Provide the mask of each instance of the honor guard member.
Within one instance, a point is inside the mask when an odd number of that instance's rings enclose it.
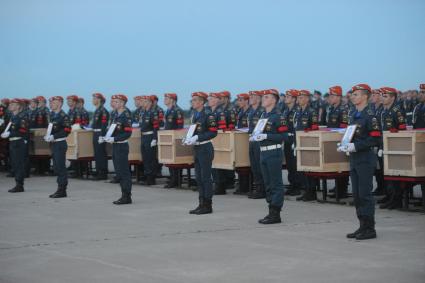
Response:
[[[166,105],[167,109],[165,113],[165,125],[164,129],[169,130],[182,129],[184,125],[184,120],[183,111],[177,104],[177,94],[173,93],[165,93],[164,96],[164,104]],[[180,177],[181,173],[181,169],[174,168],[169,166],[170,179],[164,187],[165,188],[173,188],[178,186],[178,181]]]
[[[249,102],[249,93],[242,93],[237,95],[237,101],[236,99],[238,110],[236,117],[237,117],[236,127],[237,129],[248,128],[248,124]],[[250,176],[249,171],[241,170],[238,173],[239,184],[234,194],[246,194],[249,192],[250,182]]]
[[[67,96],[67,104],[69,108],[68,113],[69,120],[72,126],[74,126],[74,124],[76,124],[80,125],[81,123],[81,114],[78,108],[77,107],[78,100],[78,96],[74,95],[71,95]]]
[[[285,111],[286,107],[285,100],[286,94],[284,93],[280,93],[280,99],[277,107],[281,114],[282,113]]]
[[[46,128],[49,122],[49,110],[47,106],[46,105],[46,98],[43,96],[37,96],[38,103],[38,107],[36,112],[35,123],[34,128]]]
[[[30,128],[34,128],[35,125],[36,113],[38,105],[38,101],[36,97],[31,99],[28,112],[29,114],[29,126]]]
[[[400,109],[400,105],[396,103],[397,94],[397,90],[393,88],[389,87],[384,87],[380,89],[382,94],[382,101],[383,109],[381,113],[380,117],[377,117],[380,122],[381,130],[384,131],[396,132],[406,130],[406,124],[404,112]],[[400,182],[394,181],[387,181],[385,185],[387,195],[386,198],[386,202],[381,204],[380,208],[384,208],[393,209],[402,207],[402,196],[403,192],[400,185]],[[378,157],[382,157],[383,144],[383,140],[381,139],[380,147],[378,153]]]
[[[373,186],[373,177],[377,160],[373,148],[379,145],[381,137],[381,133],[377,119],[368,105],[368,100],[371,94],[371,88],[366,84],[358,84],[352,88],[352,93],[351,100],[356,108],[350,116],[349,125],[355,125],[356,129],[352,141],[346,145],[339,146],[337,151],[348,152],[350,155],[350,175],[352,184],[352,188],[356,213],[360,223],[360,227],[354,232],[346,235],[349,238],[354,238],[361,240],[376,238],[375,223],[374,214],[375,216],[375,202],[372,194]]]
[[[265,191],[263,177],[261,172],[260,159],[260,146],[259,142],[255,141],[249,141],[249,156],[253,178],[252,193],[248,194],[248,198],[255,199],[260,199],[265,198]],[[260,91],[250,91],[249,93],[250,97],[249,101],[250,105],[248,116],[248,122],[249,128],[248,132],[250,136],[257,125],[257,123],[264,111],[263,107],[261,105],[261,98],[264,92]]]
[[[314,109],[310,107],[310,103],[311,93],[307,90],[300,90],[298,95],[297,102],[299,107],[296,113],[294,125],[295,135],[294,141],[296,144],[296,131],[306,131],[304,132],[319,130],[318,119],[318,114]],[[315,179],[311,177],[307,177],[304,173],[300,173],[300,177],[303,181],[303,186],[305,187],[305,191],[303,195],[297,198],[296,200],[301,201],[312,201],[317,199],[316,192],[316,187],[317,183]],[[296,145],[294,151],[295,153]]]
[[[413,129],[425,129],[425,84],[420,84],[420,89],[418,97],[418,103],[414,108],[412,118]]]
[[[264,91],[262,98],[262,104],[264,111],[261,118],[267,119],[264,129],[261,133],[254,133],[249,140],[260,142],[260,164],[265,186],[266,198],[269,208],[269,214],[259,221],[260,224],[268,224],[281,223],[280,212],[282,208],[284,200],[284,190],[282,178],[282,165],[283,159],[282,142],[284,141],[288,128],[285,120],[278,110],[277,106],[279,99],[279,92],[274,89]]]
[[[132,121],[134,128],[138,128],[139,126],[139,119],[142,114],[143,110],[144,112],[143,106],[144,100],[143,96],[135,96],[134,98],[134,102],[136,109],[136,110],[132,112]]]
[[[88,111],[85,109],[84,104],[85,103],[84,98],[80,97],[79,96],[77,104],[77,108],[80,113],[81,117],[81,126],[85,126],[89,125],[89,122],[90,120]]]
[[[285,102],[286,106],[284,111],[282,114],[287,123],[288,131],[288,137],[284,144],[284,153],[286,162],[286,166],[288,173],[288,178],[289,184],[285,194],[293,196],[302,194],[300,190],[303,186],[302,182],[303,178],[297,171],[297,167],[296,156],[294,155],[295,139],[295,129],[294,127],[295,117],[298,110],[297,99],[299,93],[298,90],[292,89],[286,91]]]
[[[314,90],[313,95],[313,101],[311,102],[310,107],[314,109],[316,112],[318,116],[318,122],[320,121],[324,111],[323,110],[324,105],[323,102],[322,98],[322,94],[320,91],[316,90]]]
[[[347,128],[348,124],[348,110],[346,106],[342,105],[341,101],[342,97],[342,90],[341,86],[334,86],[329,89],[329,96],[330,106],[327,113],[326,118],[326,124],[327,128]],[[336,187],[334,188],[338,190],[338,197],[343,198],[347,197],[347,189],[349,180],[347,176],[343,178],[337,178],[335,181]],[[332,195],[329,195],[329,197],[336,197],[336,194]]]
[[[141,142],[141,151],[143,158],[144,170],[144,174],[146,177],[146,181],[141,183],[144,185],[155,185],[156,172],[157,166],[156,156],[157,138],[157,132],[159,129],[160,122],[159,121],[158,113],[153,107],[153,101],[156,99],[152,96],[149,96],[146,100],[146,107],[144,112],[139,121],[140,125],[140,129],[142,133]]]
[[[242,93],[237,95],[237,102],[239,107],[239,111],[237,115],[237,123],[236,128],[240,129],[241,128],[248,128],[248,116],[250,108],[249,101],[249,94],[245,93]]]
[[[220,94],[220,105],[224,114],[226,118],[226,131],[233,131],[235,128],[237,121],[237,115],[234,106],[231,102],[231,95],[229,91],[222,91]],[[223,173],[225,177],[225,187],[226,189],[230,189],[234,188],[235,171],[233,170],[223,170]]]
[[[109,119],[109,113],[104,106],[106,100],[103,94],[99,93],[94,93],[92,96],[92,102],[96,109],[93,115],[91,126],[93,130],[93,137],[92,141],[94,150],[94,155],[96,168],[95,180],[106,180],[108,171],[108,162],[105,143],[99,143],[99,137],[102,137],[106,135]]]
[[[10,113],[8,109],[9,104],[10,100],[6,98],[4,98],[0,100],[0,133],[2,133],[6,127],[9,121],[10,117]],[[3,165],[6,170],[10,170],[9,165],[9,158],[8,147],[9,149],[8,143],[8,139],[0,139],[0,162],[3,162],[3,164],[0,163],[0,165]],[[12,174],[11,173],[6,176],[12,176]]]
[[[131,125],[132,121],[131,116],[131,112],[126,108],[127,98],[124,94],[117,94],[112,96],[111,101],[111,106],[116,112],[116,113],[111,121],[111,126],[115,124],[115,129],[110,137],[105,136],[100,138],[99,142],[107,142],[112,144],[112,157],[117,177],[121,187],[122,197],[113,202],[113,204],[120,205],[132,203],[131,193],[132,187],[130,168],[128,162],[129,147],[128,140],[132,133],[132,129]]]
[[[164,117],[164,111],[158,104],[158,96],[156,95],[152,95],[153,99],[153,109],[157,112],[159,123],[159,129],[163,129],[165,124]],[[154,152],[155,159],[154,157],[155,166],[155,170],[154,172],[155,176],[162,177],[162,164],[159,164],[158,157],[158,147],[154,147]]]
[[[212,205],[213,189],[211,175],[212,162],[214,157],[214,148],[210,140],[217,136],[217,124],[214,115],[213,115],[204,110],[204,105],[208,98],[208,94],[201,92],[193,92],[192,97],[191,104],[193,108],[193,115],[191,119],[191,124],[196,124],[196,129],[193,136],[189,140],[185,140],[185,145],[193,145],[194,153],[195,174],[199,195],[199,205],[188,213],[200,215],[203,214],[208,214],[213,212]]]
[[[49,197],[54,198],[60,198],[67,197],[67,192],[68,178],[65,164],[66,160],[67,143],[66,138],[71,131],[71,124],[68,115],[62,110],[63,100],[62,96],[54,96],[49,99],[50,107],[51,111],[50,115],[50,123],[52,123],[52,130],[50,134],[45,136],[45,141],[50,143],[52,155],[54,172],[57,176],[58,187],[56,192]]]
[[[227,127],[226,122],[226,117],[220,104],[221,93],[217,92],[211,92],[208,96],[208,110],[205,111],[209,112],[215,119],[216,123],[218,126],[218,130],[226,131]],[[213,169],[212,172],[213,181],[215,185],[214,195],[222,195],[226,194],[226,181],[227,175],[226,177],[227,170],[219,169]]]
[[[383,195],[385,190],[384,185],[384,175],[383,168],[384,164],[382,155],[379,156],[378,153],[380,148],[375,146],[374,151],[378,156],[378,161],[379,167],[378,165],[375,171],[375,176],[377,187],[375,191],[374,190],[374,195]],[[370,109],[374,112],[376,117],[377,117],[380,129],[382,129],[382,125],[380,124],[380,120],[381,114],[383,110],[382,101],[382,94],[380,89],[373,89],[371,96],[369,100],[369,105]],[[389,200],[384,198],[378,201],[378,203],[383,203]]]
[[[16,186],[8,191],[11,193],[24,192],[25,167],[21,165],[25,163],[25,153],[27,150],[27,145],[29,138],[29,122],[28,118],[22,110],[19,99],[12,99],[10,102],[9,109],[11,114],[10,119],[11,124],[8,131],[1,134],[1,138],[5,139],[9,138],[9,148],[12,171],[15,177]]]

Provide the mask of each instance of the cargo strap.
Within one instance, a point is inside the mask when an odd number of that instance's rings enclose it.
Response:
[[[150,135],[154,133],[153,131],[150,131],[146,132],[142,132],[143,135]]]

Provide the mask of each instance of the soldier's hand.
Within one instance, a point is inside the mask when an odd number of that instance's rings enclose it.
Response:
[[[0,119],[0,125],[1,127],[4,123],[4,119]]]
[[[267,139],[267,134],[259,134],[254,137],[255,139],[255,141],[262,141],[266,139]]]
[[[356,150],[354,143],[348,143],[346,146],[346,152],[355,152]]]
[[[337,148],[337,152],[346,152],[346,146],[338,146]]]
[[[10,132],[5,132],[1,134],[1,136],[3,139],[7,139],[10,135]]]
[[[133,123],[132,126],[132,128],[139,128],[140,127],[139,123]]]
[[[101,144],[105,142],[105,138],[101,136],[98,138],[98,143]]]
[[[48,135],[50,136],[45,136],[44,139],[46,142],[50,142],[54,141],[54,136],[52,135]]]
[[[108,137],[103,139],[108,143],[113,143],[114,141],[114,137]]]
[[[377,154],[378,157],[382,157],[383,155],[383,150],[381,149],[380,148]]]
[[[157,146],[157,140],[153,139],[155,140],[152,140],[150,146],[153,147]]]

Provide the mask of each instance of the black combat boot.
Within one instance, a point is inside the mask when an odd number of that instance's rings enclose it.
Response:
[[[216,183],[215,186],[214,196],[215,195],[225,195],[226,193],[226,187],[224,183],[219,183],[221,184]]]
[[[141,184],[144,185],[148,186],[155,185],[156,183],[155,176],[151,175],[150,175],[146,177],[146,181],[142,181]]]
[[[263,184],[258,184],[255,191],[253,193],[250,198],[253,199],[264,199],[266,195],[265,196],[265,192]]]
[[[67,187],[65,186],[60,186],[56,189],[58,190],[53,194],[52,194],[48,197],[53,198],[62,198],[67,197],[67,193],[66,191]]]
[[[239,195],[244,195],[248,193],[249,189],[249,175],[240,175],[239,180],[239,186],[235,192],[234,193],[234,194]]]
[[[364,221],[362,216],[358,216],[359,221],[360,225],[358,229],[352,233],[347,234],[346,237],[352,239],[352,238],[356,238],[356,237],[359,233],[363,231],[364,227]]]
[[[384,200],[386,197],[387,201],[386,202],[382,202],[380,206],[378,207],[381,209],[385,209],[389,208],[394,201],[395,196],[394,193],[395,192],[391,192],[390,191],[389,196],[385,197]]]
[[[272,206],[270,204],[269,209],[269,214],[262,219],[261,218],[258,222],[261,224],[272,224],[281,223],[280,210],[282,210],[278,207]]]
[[[317,197],[315,189],[309,188],[308,188],[302,196],[296,198],[298,199],[295,200],[300,201],[312,201],[317,200]]]
[[[210,214],[213,212],[212,207],[212,200],[204,199],[201,207],[196,213],[197,215]]]
[[[130,204],[132,203],[131,194],[132,193],[122,193],[122,194],[121,198],[113,202],[113,204],[120,205],[126,204]]]
[[[364,222],[364,229],[359,232],[356,236],[356,240],[363,240],[372,239],[377,237],[375,228],[375,224],[374,217],[372,216],[363,216]]]
[[[13,193],[15,193],[24,192],[24,188],[22,184],[15,184],[17,185],[13,188],[9,190],[8,191],[8,192]]]
[[[121,182],[120,181],[115,175],[109,183],[117,184]]]
[[[200,210],[203,205],[203,198],[199,198],[199,205],[194,209],[189,211],[189,214],[197,214],[199,210]]]
[[[107,180],[107,172],[103,171],[99,171],[96,175],[94,179],[97,180]]]

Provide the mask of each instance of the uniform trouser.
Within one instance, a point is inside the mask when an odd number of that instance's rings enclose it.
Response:
[[[101,135],[102,137],[102,132],[94,132],[93,135],[93,140],[94,154],[96,165],[96,170],[98,174],[101,173],[105,173],[105,175],[108,171],[107,166],[107,160],[106,147],[106,143],[101,143],[99,144],[98,140]]]
[[[220,169],[212,169],[212,175],[214,183],[219,187],[226,188],[227,171],[229,171],[230,170]]]
[[[180,177],[182,169],[181,171],[181,169],[173,168],[169,168],[170,178],[170,183],[173,184],[177,184]]]
[[[57,182],[59,186],[67,186],[68,184],[68,179],[66,167],[66,163],[65,165],[66,159],[67,143],[64,139],[63,141],[53,142],[51,145],[52,156],[54,173],[57,175]]]
[[[249,145],[249,156],[251,167],[251,171],[253,175],[253,181],[254,185],[258,185],[263,184],[263,178],[261,170],[260,161],[260,147],[259,142],[250,142]]]
[[[29,142],[26,142],[25,145],[24,149],[23,147],[24,153],[24,157],[25,171],[25,175],[29,175],[30,173],[31,167],[29,155]]]
[[[26,141],[24,139],[20,139],[18,140],[12,141],[9,143],[9,147],[11,164],[15,177],[16,184],[23,185],[24,183],[24,178],[26,174],[26,167],[22,165],[25,164],[26,153],[27,147]]]
[[[114,163],[116,175],[119,180],[121,188],[122,193],[130,194],[132,189],[131,176],[130,168],[128,162],[129,146],[127,142],[123,143],[113,143],[112,150],[112,158]]]
[[[198,187],[199,195],[199,199],[204,199],[211,200],[213,195],[213,189],[211,176],[212,172],[212,162],[214,158],[214,151],[212,143],[207,143],[200,145],[195,145],[194,148],[195,175]]]
[[[372,217],[375,213],[375,202],[374,198],[372,194],[373,186],[373,176],[375,171],[377,158],[374,152],[371,150],[364,152],[358,152],[350,153],[350,175],[351,179],[354,202],[356,210],[357,216],[367,216]]]
[[[377,157],[378,159],[379,167],[380,168],[375,170],[375,177],[377,184],[377,188],[382,190],[385,189],[386,189],[384,185],[384,179],[383,168],[384,164],[383,163],[383,158],[381,157]]]
[[[288,172],[288,180],[291,185],[297,187],[297,188],[302,187],[302,177],[297,171],[297,160],[295,154],[294,156],[294,151],[293,146],[294,142],[293,137],[289,137],[288,142],[284,142],[284,151],[286,163],[286,167]]]
[[[141,151],[143,160],[144,168],[144,174],[147,176],[155,176],[156,172],[156,164],[155,160],[156,156],[156,151],[154,147],[151,147],[151,143],[153,139],[154,135],[153,134],[145,135],[142,134],[141,143]]]
[[[284,200],[284,190],[282,178],[282,172],[283,152],[280,148],[272,150],[264,151],[260,152],[260,162],[261,170],[264,181],[266,196],[266,200],[269,205],[279,208],[282,208]]]

